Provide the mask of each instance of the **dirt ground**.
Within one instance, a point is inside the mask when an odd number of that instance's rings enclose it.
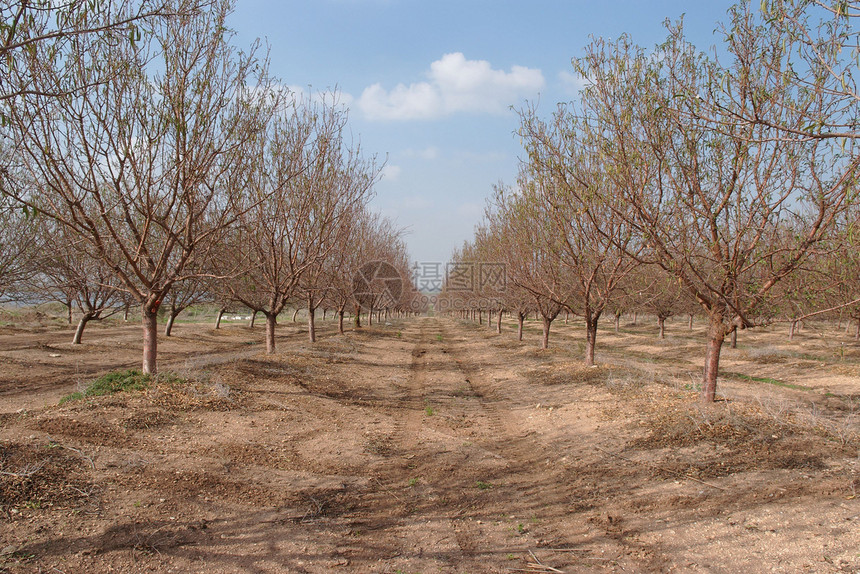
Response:
[[[160,367],[190,382],[164,381],[146,390],[58,404],[58,400],[105,372],[139,365],[140,327],[119,322],[89,327],[82,346],[70,345],[71,329],[40,318],[9,320],[0,333],[0,572],[359,573],[631,572],[860,572],[860,344],[834,325],[809,325],[788,342],[784,326],[741,334],[737,349],[724,348],[719,403],[707,409],[698,403],[696,389],[702,360],[703,324],[690,331],[681,319],[669,324],[666,340],[656,339],[656,325],[642,318],[615,333],[609,321],[598,335],[598,368],[581,367],[584,330],[577,322],[555,321],[550,350],[540,351],[538,323],[528,325],[525,342],[517,342],[510,321],[499,335],[482,325],[445,318],[400,319],[338,336],[333,321],[322,322],[319,343],[308,344],[301,325],[286,321],[278,330],[278,353],[265,355],[262,326],[178,323],[171,338],[159,340]]]

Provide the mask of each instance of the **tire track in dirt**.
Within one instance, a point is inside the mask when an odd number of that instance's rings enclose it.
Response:
[[[482,521],[474,522],[482,503],[479,479],[485,476],[487,459],[495,467],[500,467],[499,457],[473,445],[474,436],[468,433],[472,426],[462,422],[469,418],[488,420],[487,415],[478,413],[474,405],[466,406],[463,401],[474,402],[474,397],[458,396],[464,380],[463,374],[437,339],[440,331],[437,320],[424,318],[411,323],[402,331],[403,340],[413,345],[378,349],[382,353],[396,353],[403,378],[387,404],[377,406],[394,417],[389,439],[392,447],[384,465],[377,467],[372,483],[374,487],[358,501],[360,521],[353,521],[353,530],[371,530],[388,539],[394,551],[379,562],[380,571],[394,571],[408,564],[410,571],[447,571],[453,568],[481,571],[483,566],[481,548],[484,535]],[[356,554],[366,553],[356,547]]]
[[[396,453],[384,484],[379,483],[389,498],[394,497],[398,515],[385,527],[406,541],[401,544],[401,555],[411,557],[410,567],[416,567],[415,558],[428,554],[436,558],[420,566],[426,569],[450,567],[483,569],[490,554],[502,552],[508,555],[520,554],[537,545],[537,541],[528,536],[523,522],[543,504],[541,498],[562,498],[562,490],[549,483],[535,484],[532,466],[550,456],[547,449],[520,428],[512,414],[516,401],[495,392],[480,366],[467,358],[470,348],[460,349],[465,340],[453,335],[438,318],[419,319],[417,333],[411,328],[403,332],[407,339],[416,339],[410,355],[408,380],[393,433]],[[566,543],[566,533],[544,528],[543,535],[549,534],[555,543]],[[485,365],[491,374],[497,363]]]
[[[518,517],[517,528],[526,530],[533,548],[577,549],[586,553],[595,552],[597,548],[617,556],[635,556],[638,563],[644,556],[649,568],[661,562],[661,550],[640,541],[634,532],[618,522],[618,516],[578,512],[581,503],[580,494],[592,499],[591,490],[600,489],[601,471],[591,467],[601,459],[589,445],[600,442],[600,435],[592,435],[576,424],[560,432],[551,431],[548,435],[528,429],[532,413],[539,418],[549,411],[532,406],[531,397],[521,384],[506,387],[501,376],[509,367],[492,349],[490,339],[465,336],[457,328],[452,335],[450,322],[440,322],[438,326],[446,343],[445,351],[460,371],[477,399],[477,406],[489,418],[484,446],[506,462],[498,490],[511,502],[505,506],[505,513]],[[556,566],[583,566],[569,561],[573,555],[568,552],[550,554]],[[585,420],[591,417],[570,397],[557,397],[552,402],[573,406]],[[545,515],[547,507],[555,509],[556,515]],[[549,397],[544,393],[537,394],[537,402]]]
[[[481,358],[475,359],[475,351],[481,340],[452,335],[447,324],[440,322],[439,328],[446,343],[444,351],[462,375],[475,399],[471,410],[477,410],[487,419],[486,436],[482,437],[482,446],[505,462],[500,474],[501,486],[511,503],[506,514],[517,517],[518,528],[523,524],[518,521],[533,517],[544,505],[564,506],[570,503],[570,488],[566,481],[557,480],[560,476],[544,470],[549,462],[559,459],[560,453],[524,427],[521,420],[525,407],[522,396],[512,396],[494,381],[496,373],[504,365],[496,360],[481,364]],[[555,546],[568,546],[568,533],[555,529],[541,528],[540,535],[552,540]],[[538,475],[548,477],[541,480],[536,479]]]

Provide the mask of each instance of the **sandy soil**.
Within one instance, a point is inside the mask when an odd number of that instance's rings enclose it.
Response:
[[[427,317],[392,322],[337,336],[332,322],[324,322],[319,343],[308,344],[298,323],[279,326],[277,354],[265,355],[261,326],[178,324],[172,338],[160,340],[160,366],[191,382],[164,381],[147,390],[58,404],[59,399],[105,371],[138,366],[139,326],[93,325],[81,346],[70,345],[71,330],[51,324],[3,327],[0,347],[0,572],[373,572],[378,573],[603,572],[860,572],[860,344],[833,327],[807,327],[789,342],[783,328],[742,333],[737,349],[725,348],[720,388],[724,400],[707,409],[696,401],[702,346],[701,325],[691,332],[679,319],[661,341],[651,323],[625,324],[617,334],[607,322],[598,338],[598,368],[581,367],[583,329],[556,321],[549,351],[537,350],[539,327],[529,324],[526,341],[517,343],[510,323],[500,335],[474,323]]]

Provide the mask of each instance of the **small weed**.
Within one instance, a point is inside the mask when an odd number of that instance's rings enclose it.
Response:
[[[142,507],[143,503],[140,501],[135,501],[134,503],[134,507],[137,508],[138,508]]]
[[[429,405],[425,407],[425,414],[428,416],[432,416],[435,414],[435,410],[430,406]]]
[[[443,338],[442,334],[437,334],[436,336],[436,340],[440,342],[444,341],[443,340]]]
[[[29,509],[36,510],[41,508],[41,501],[37,500],[30,500],[25,503],[25,507]]]
[[[515,554],[509,553],[506,555],[506,559],[509,560],[515,560],[516,558]]]
[[[401,331],[397,331],[396,336],[398,338],[402,338],[402,333]]]
[[[478,480],[480,481],[476,481],[476,487],[479,489],[483,490],[487,490],[493,488],[493,484],[483,481]]]
[[[526,528],[524,524],[522,523],[518,523],[517,527],[517,531],[519,534],[523,534],[526,532]]]
[[[419,478],[410,478],[408,482],[408,486],[411,487],[412,487],[416,486],[419,482]]]
[[[61,405],[67,402],[71,402],[76,401],[83,399],[85,395],[81,392],[74,392],[65,396],[60,399],[59,404]]]
[[[59,404],[63,404],[70,401],[80,400],[87,397],[93,397],[107,395],[119,392],[138,391],[147,389],[156,378],[135,370],[128,370],[109,373],[94,380],[82,391],[72,393],[61,398]],[[180,378],[168,375],[159,375],[159,380],[170,382],[184,382]]]
[[[699,393],[702,391],[702,386],[700,381],[696,382],[695,380],[691,382],[683,385],[683,390],[693,391]]]

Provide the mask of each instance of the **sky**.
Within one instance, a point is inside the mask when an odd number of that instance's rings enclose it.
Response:
[[[403,229],[412,260],[424,266],[447,262],[453,250],[471,238],[495,184],[514,185],[522,150],[516,131],[519,125],[517,110],[535,104],[539,114],[549,117],[558,102],[574,101],[581,82],[573,73],[571,59],[579,56],[592,37],[617,38],[626,32],[634,42],[649,49],[666,38],[665,21],[683,17],[687,36],[702,51],[721,42],[717,26],[733,2],[722,0],[518,0],[239,0],[229,23],[239,47],[249,46],[258,37],[268,45],[272,72],[285,85],[307,92],[337,90],[348,111],[351,136],[367,156],[374,155],[385,164],[370,207],[391,218]]]

